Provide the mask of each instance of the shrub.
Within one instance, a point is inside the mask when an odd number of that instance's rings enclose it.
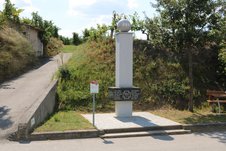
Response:
[[[53,56],[59,53],[61,48],[63,48],[63,46],[64,46],[62,41],[59,39],[52,37],[51,36],[50,40],[47,45],[47,50],[48,56]]]

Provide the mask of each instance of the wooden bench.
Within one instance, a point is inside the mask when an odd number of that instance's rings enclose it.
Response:
[[[217,103],[218,105],[219,112],[220,114],[221,110],[220,104],[222,103],[226,103],[226,92],[224,91],[207,90],[207,94],[208,98],[207,102],[210,104],[211,103]]]

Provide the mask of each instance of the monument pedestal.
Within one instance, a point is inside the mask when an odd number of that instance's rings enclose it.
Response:
[[[116,117],[130,117],[132,116],[133,108],[133,102],[131,101],[116,101],[115,103],[115,107]]]

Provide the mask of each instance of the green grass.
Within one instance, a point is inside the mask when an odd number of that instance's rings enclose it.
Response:
[[[64,46],[61,50],[66,53],[72,52],[76,51],[78,47],[74,45],[64,45]]]
[[[61,111],[55,114],[47,121],[42,125],[35,130],[35,132],[42,132],[55,131],[59,131],[76,130],[90,129],[94,129],[94,128],[91,123],[90,123],[78,113],[73,111]]]
[[[211,113],[209,108],[205,108],[207,109],[197,110],[193,113],[185,110],[184,111],[180,111],[175,109],[166,109],[151,111],[153,114],[161,116],[183,124],[190,124],[207,123],[213,123],[222,122],[226,122],[226,114],[224,114],[224,113],[220,115],[213,113]]]

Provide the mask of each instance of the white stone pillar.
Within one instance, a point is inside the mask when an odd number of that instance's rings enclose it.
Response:
[[[133,33],[125,32],[120,32],[115,35],[116,43],[116,87],[123,88],[132,88],[133,86]],[[131,105],[133,104],[132,101],[116,101],[115,104],[116,117],[131,117],[132,115],[133,106]]]

